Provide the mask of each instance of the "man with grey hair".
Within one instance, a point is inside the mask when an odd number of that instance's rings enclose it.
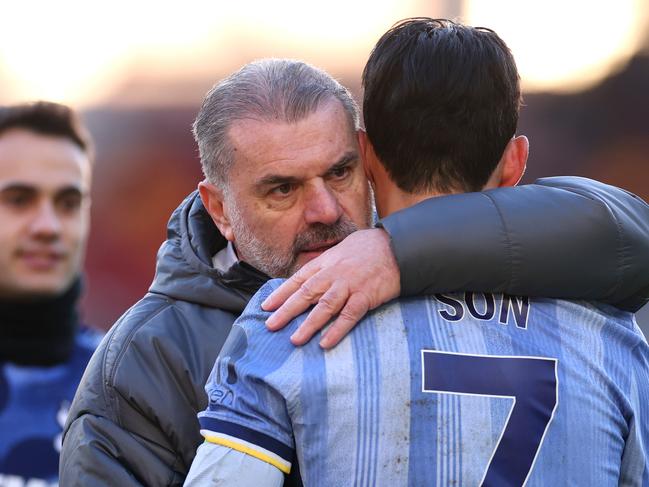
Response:
[[[208,406],[203,387],[234,321],[256,290],[270,277],[289,275],[358,228],[370,225],[369,188],[359,161],[357,109],[348,91],[322,71],[299,61],[267,60],[250,63],[215,86],[206,97],[194,125],[206,179],[199,184],[199,191],[189,195],[170,218],[167,240],[159,250],[156,275],[147,295],[118,320],[91,360],[74,401],[67,423],[60,468],[62,485],[152,485],[181,486],[202,439],[196,414]],[[544,239],[523,239],[524,255],[516,264],[523,272],[505,286],[507,292],[518,293],[532,281],[541,294],[554,290],[557,278],[566,280],[576,292],[618,303],[639,298],[641,289],[649,287],[647,280],[630,279],[618,288],[616,279],[606,274],[586,279],[562,272],[563,263],[552,250],[552,242],[562,242],[562,250],[584,267],[595,257],[599,266],[616,262],[618,231],[623,232],[630,247],[643,256],[649,237],[625,219],[625,207],[640,205],[628,194],[607,186],[586,197],[574,190],[553,188],[550,184],[533,185],[508,195],[499,210],[485,215],[483,201],[459,194],[456,203],[466,210],[466,218],[449,217],[445,212],[427,211],[418,224],[423,229],[440,228],[455,234],[482,222],[486,231],[479,240],[457,243],[453,253],[472,260],[472,269],[458,268],[446,258],[445,240],[430,239],[424,252],[407,249],[417,231],[400,236],[398,223],[391,237],[381,229],[382,240],[365,246],[364,283],[381,299],[413,280],[433,292],[447,291],[452,284],[435,276],[450,276],[472,284],[475,291],[486,291],[502,284],[497,276],[478,270],[501,266],[509,256],[508,235],[499,234],[497,220],[530,197],[553,202],[533,223],[544,228]],[[530,223],[520,220],[507,222],[512,236],[524,237]],[[416,263],[423,259],[438,270],[418,276]],[[587,258],[582,250],[593,240],[600,243]],[[410,219],[408,210],[392,220]],[[612,211],[602,211],[604,201]]]
[[[193,127],[207,181],[198,184],[201,198],[221,233],[229,240],[228,255],[234,255],[232,243],[236,240],[237,257],[270,276],[288,277],[315,255],[331,247],[359,228],[367,228],[371,221],[371,206],[368,182],[364,175],[358,152],[356,133],[360,127],[358,109],[349,92],[330,76],[306,64],[285,60],[264,60],[246,66],[230,79],[209,92]]]

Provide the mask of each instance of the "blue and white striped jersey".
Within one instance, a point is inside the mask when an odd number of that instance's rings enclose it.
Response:
[[[395,301],[371,313],[333,350],[322,352],[315,337],[305,346],[295,349],[288,339],[305,316],[275,334],[267,331],[263,323],[269,315],[259,305],[280,283],[274,280],[261,289],[237,321],[205,388],[210,399],[207,411],[198,414],[205,439],[260,458],[286,472],[297,458],[305,486],[451,485],[634,485],[649,486],[649,348],[630,313],[585,303],[474,293],[433,296]]]

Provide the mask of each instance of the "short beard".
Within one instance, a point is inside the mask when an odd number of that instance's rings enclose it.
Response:
[[[342,218],[332,225],[327,225],[320,223],[313,224],[295,237],[293,244],[289,250],[275,249],[270,245],[253,234],[244,223],[239,214],[233,214],[231,220],[233,231],[236,236],[236,247],[245,257],[246,262],[271,277],[289,277],[298,270],[300,266],[297,262],[298,256],[303,250],[316,245],[342,240],[350,234],[358,230],[358,226],[349,219]]]

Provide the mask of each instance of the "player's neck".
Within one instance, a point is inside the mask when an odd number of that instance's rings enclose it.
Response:
[[[383,184],[375,184],[375,196],[377,212],[381,219],[393,213],[417,204],[427,199],[434,197],[442,196],[449,193],[443,193],[435,191],[428,191],[414,194],[404,192],[391,181],[384,181]]]
[[[381,219],[393,213],[415,205],[427,199],[453,193],[456,191],[450,191],[442,192],[432,189],[414,193],[407,192],[401,189],[392,179],[385,167],[380,161],[369,145],[366,150],[365,156],[366,172],[374,190],[375,203],[377,212]]]

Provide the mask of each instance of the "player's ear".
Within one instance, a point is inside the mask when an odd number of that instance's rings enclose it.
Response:
[[[359,147],[362,161],[366,177],[373,187],[374,185],[374,168],[373,166],[376,162],[376,157],[371,143],[366,132],[362,129],[358,129],[357,134]]]
[[[485,187],[487,189],[498,187],[514,186],[519,183],[525,171],[529,152],[529,142],[526,136],[518,136],[512,138],[507,145],[499,162],[490,179]]]
[[[234,236],[228,213],[228,211],[223,192],[221,189],[206,180],[202,180],[198,185],[200,197],[208,213],[223,236],[229,241],[234,242]]]

